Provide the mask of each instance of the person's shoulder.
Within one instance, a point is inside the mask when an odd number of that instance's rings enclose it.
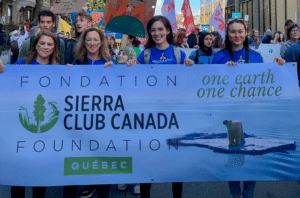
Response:
[[[223,55],[228,53],[228,52],[226,48],[224,48],[220,50],[215,53],[215,56],[218,56]]]
[[[250,53],[261,56],[260,53],[254,50],[249,48],[250,49],[248,49]]]
[[[13,64],[23,64],[25,62],[26,58],[22,58],[18,60]]]

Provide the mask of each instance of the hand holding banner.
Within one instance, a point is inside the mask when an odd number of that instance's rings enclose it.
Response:
[[[225,41],[225,23],[222,11],[220,7],[220,5],[219,5],[214,12],[210,19],[210,23],[211,23],[213,27],[215,27],[221,36],[223,40],[223,44]]]

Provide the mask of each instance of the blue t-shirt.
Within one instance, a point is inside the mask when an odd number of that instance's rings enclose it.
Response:
[[[226,50],[222,50],[215,54],[213,60],[212,59],[212,64],[224,64],[231,60],[231,58],[229,52],[225,49]],[[261,55],[259,53],[252,50],[249,50],[249,63],[263,63],[263,59]],[[238,63],[242,55],[242,60],[246,61],[245,60],[245,57],[246,51],[244,46],[241,50],[237,51],[233,51],[234,57],[234,62]]]
[[[154,45],[151,49],[151,52],[149,64],[177,64],[173,48],[174,47],[170,45],[167,49],[163,50],[157,49]],[[139,56],[137,60],[138,60],[139,63],[144,64],[144,50]],[[180,64],[184,64],[184,60],[186,56],[186,54],[182,51],[180,50],[181,55],[181,59]]]
[[[94,65],[92,64],[97,65],[104,65],[107,61],[106,60],[102,58],[100,60],[96,60],[93,64],[93,61],[87,57],[89,64],[90,65]],[[111,61],[115,64],[116,64],[114,60],[112,58]]]
[[[26,59],[27,58],[22,58],[20,59],[13,64],[24,64],[24,63]],[[39,63],[35,60],[34,60],[30,62],[30,64],[35,65],[43,65]],[[49,65],[51,65],[51,63],[46,64]]]

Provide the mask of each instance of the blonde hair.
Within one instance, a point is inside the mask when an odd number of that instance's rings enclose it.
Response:
[[[107,42],[104,34],[101,30],[95,27],[90,27],[92,28],[87,28],[81,35],[75,48],[75,57],[82,62],[84,61],[87,54],[85,43],[86,36],[88,32],[95,31],[97,32],[99,36],[101,41],[101,45],[99,49],[99,56],[107,61],[110,61],[111,59],[110,55],[109,55]]]
[[[53,52],[50,56],[49,58],[49,62],[53,65],[59,64],[59,60],[58,45],[58,41],[54,33],[51,32],[47,30],[41,30],[37,35],[34,40],[31,47],[31,50],[26,58],[25,63],[26,64],[30,64],[30,62],[31,62],[37,58],[37,53],[36,46],[38,42],[42,36],[47,36],[52,38],[54,42],[54,47]]]

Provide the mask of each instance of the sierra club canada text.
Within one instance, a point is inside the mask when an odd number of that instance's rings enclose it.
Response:
[[[107,124],[106,120],[108,120],[111,127],[115,130],[126,129],[126,130],[139,129],[175,129],[179,129],[179,124],[178,124],[176,116],[174,112],[166,114],[167,113],[126,113],[125,114],[125,109],[121,94],[115,97],[108,95],[101,96],[97,95],[89,96],[90,95],[74,96],[69,95],[65,97],[65,104],[67,105],[63,110],[68,113],[64,117],[64,125],[65,129],[70,130],[102,130],[106,128]],[[97,113],[105,111],[120,111],[124,113],[115,113],[108,119],[105,113]]]

